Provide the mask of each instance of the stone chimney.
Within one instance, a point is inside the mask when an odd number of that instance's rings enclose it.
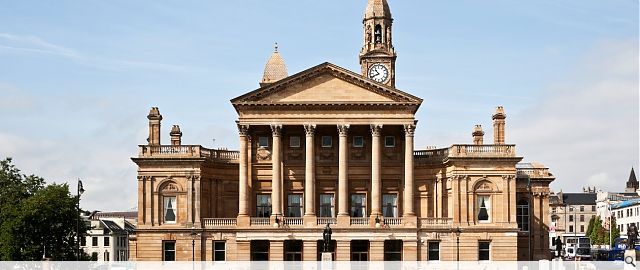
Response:
[[[148,141],[148,145],[160,145],[161,141],[160,133],[162,116],[159,111],[160,110],[156,107],[152,107],[147,117],[149,121],[149,136],[147,140]]]
[[[504,113],[504,109],[502,106],[498,106],[495,113],[494,113],[492,117],[493,121],[494,143],[496,145],[501,145],[505,144],[505,124],[506,114]]]
[[[181,141],[182,133],[180,129],[179,125],[173,125],[173,126],[170,133],[171,140],[171,144],[175,146],[177,145],[181,145]]]
[[[473,139],[473,144],[476,145],[483,145],[483,137],[485,133],[484,132],[482,129],[481,125],[475,125],[475,126],[472,133]]]

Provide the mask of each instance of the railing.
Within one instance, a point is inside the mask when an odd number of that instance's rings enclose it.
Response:
[[[237,151],[207,149],[199,145],[156,145],[152,146],[148,145],[139,145],[139,157],[161,157],[165,158],[169,157],[176,158],[208,158],[219,161],[224,161],[226,162],[239,160],[239,152]]]
[[[517,176],[522,177],[547,177],[552,176],[549,172],[549,168],[521,168],[517,169]]]
[[[384,217],[383,221],[386,226],[395,226],[402,225],[402,218],[388,217]]]
[[[250,226],[270,226],[270,218],[266,217],[267,218],[259,217],[251,217],[250,220]]]
[[[515,149],[515,145],[453,145],[449,151],[449,157],[515,157],[516,152]]]
[[[367,217],[361,218],[363,217],[351,217],[350,220],[350,225],[355,226],[368,226],[369,224],[369,218]]]
[[[414,158],[418,160],[425,159],[441,159],[448,156],[449,152],[449,148],[445,148],[441,149],[436,149],[422,150],[418,150],[414,151]]]
[[[303,223],[303,218],[301,217],[285,217],[284,220],[284,224],[290,226],[301,226],[305,223]]]
[[[317,220],[317,225],[324,225],[329,224],[333,225],[337,224],[337,222],[336,218],[332,217],[318,217]]]
[[[453,219],[451,218],[419,218],[420,228],[449,228],[451,227],[453,223]]]
[[[235,227],[237,224],[237,219],[235,218],[205,218],[204,220],[203,218],[205,228],[218,227]]]

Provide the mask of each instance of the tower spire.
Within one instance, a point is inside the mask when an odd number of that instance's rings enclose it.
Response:
[[[395,87],[395,67],[396,55],[393,44],[392,33],[392,28],[393,20],[387,0],[368,0],[363,21],[364,43],[359,57],[362,71],[362,75],[379,83]]]
[[[263,77],[260,83],[261,87],[271,84],[288,77],[287,67],[284,60],[279,52],[279,46],[276,41],[274,44],[274,51],[267,62],[264,72]]]

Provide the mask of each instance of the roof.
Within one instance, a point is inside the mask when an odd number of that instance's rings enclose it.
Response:
[[[632,169],[629,178],[626,184],[626,187],[629,188],[633,187],[638,188],[638,181],[635,174],[634,169],[633,167]]]
[[[109,220],[100,220],[103,224],[105,228],[112,232],[117,233],[123,233],[126,231],[124,230],[114,222]]]
[[[133,219],[137,219],[138,215],[138,211],[133,211],[113,212],[102,212],[96,211],[90,215],[89,219],[93,219],[112,218],[118,218]]]
[[[625,201],[615,204],[614,204],[610,207],[613,209],[623,208],[640,204],[640,199],[632,199],[630,200]]]
[[[287,67],[284,60],[278,51],[278,47],[276,43],[275,50],[267,62],[264,72],[263,77],[261,84],[266,84],[273,83],[288,77]]]
[[[563,200],[566,205],[596,205],[597,195],[596,193],[563,193],[562,196],[563,196]]]
[[[386,18],[391,19],[392,17],[389,6],[387,2],[387,0],[368,0],[368,3],[365,12],[365,19],[376,18]]]

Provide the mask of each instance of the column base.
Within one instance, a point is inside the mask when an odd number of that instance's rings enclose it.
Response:
[[[418,220],[416,215],[405,215],[402,217],[403,221],[402,220],[404,228],[405,227],[409,227],[414,228],[418,226]]]
[[[247,215],[237,216],[237,227],[250,227],[250,217]]]
[[[337,218],[337,226],[345,228],[346,227],[350,227],[350,216],[342,215],[338,215]]]
[[[314,215],[308,215],[310,216],[305,215],[303,218],[303,223],[305,227],[317,227],[317,217]]]

